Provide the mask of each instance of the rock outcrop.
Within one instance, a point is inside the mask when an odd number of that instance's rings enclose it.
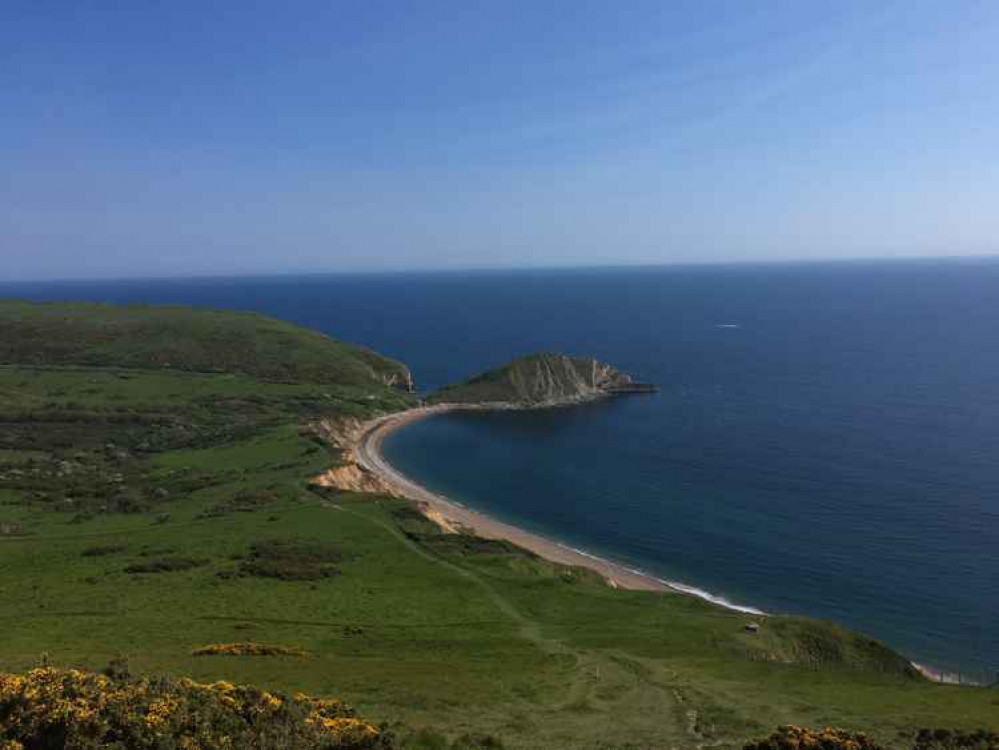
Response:
[[[503,367],[486,372],[463,383],[441,389],[427,397],[429,403],[508,404],[514,406],[535,407],[552,406],[582,402],[611,394],[641,390],[653,390],[652,386],[634,383],[630,376],[619,371],[610,365],[591,358],[574,357],[552,353],[538,353],[521,358]]]
[[[368,366],[373,377],[380,381],[385,385],[400,391],[410,393],[414,392],[414,379],[408,367],[399,361],[386,357],[366,348],[354,345],[352,347],[354,354]]]
[[[394,372],[381,373],[381,378],[385,385],[409,393],[414,392],[414,381],[411,372],[404,366],[402,366]]]

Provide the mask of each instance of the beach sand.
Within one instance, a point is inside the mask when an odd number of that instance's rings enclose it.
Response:
[[[414,421],[449,411],[477,408],[463,405],[440,405],[413,409],[375,419],[362,425],[354,434],[352,458],[359,465],[376,476],[396,494],[416,501],[430,518],[447,527],[463,529],[485,538],[507,540],[543,558],[560,564],[583,567],[597,572],[613,586],[629,589],[679,593],[678,589],[659,579],[616,563],[593,556],[470,509],[443,496],[434,493],[405,476],[386,461],[380,450],[383,439],[391,432]]]

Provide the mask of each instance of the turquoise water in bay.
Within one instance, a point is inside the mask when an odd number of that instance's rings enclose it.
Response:
[[[385,455],[411,478],[466,503],[569,544],[693,586],[738,604],[830,618],[876,636],[917,660],[986,680],[999,670],[999,286],[999,261],[928,261],[722,267],[164,280],[0,285],[0,296],[184,303],[262,311],[367,345],[409,363],[420,386],[431,389],[540,348],[597,357],[661,386],[661,392],[542,412],[452,414],[417,422],[386,440]]]

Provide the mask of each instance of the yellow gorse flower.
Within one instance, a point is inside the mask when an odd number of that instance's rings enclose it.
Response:
[[[180,700],[172,695],[153,702],[149,705],[147,713],[144,719],[147,725],[154,728],[159,728],[168,722],[173,715],[180,704]]]
[[[195,649],[190,653],[194,656],[210,656],[217,655],[240,656],[288,656],[303,657],[307,655],[302,648],[276,645],[259,644],[254,642],[239,642],[232,643],[211,644]]]
[[[0,714],[6,718],[0,729],[0,750],[25,750],[56,730],[70,744],[84,740],[91,742],[126,734],[134,739],[137,747],[152,746],[170,735],[178,747],[188,750],[228,750],[256,744],[260,732],[280,725],[296,746],[317,746],[355,750],[375,747],[381,736],[377,727],[357,716],[339,700],[297,694],[292,698],[226,681],[200,683],[190,679],[115,681],[96,673],[40,667],[23,674],[0,674]]]

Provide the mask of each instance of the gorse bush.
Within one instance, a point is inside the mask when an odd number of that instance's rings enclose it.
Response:
[[[303,657],[308,654],[302,648],[262,644],[251,642],[237,642],[239,643],[212,644],[201,647],[190,652],[194,656],[210,656],[215,655],[238,656],[288,656]]]
[[[41,667],[24,674],[0,674],[0,749],[5,750],[90,750],[98,748],[125,750],[233,750],[240,747],[261,750],[360,750],[392,747],[391,738],[338,701],[298,694],[292,697],[226,682],[203,684],[187,679],[114,679],[97,673]]]
[[[821,730],[816,730],[793,725],[779,726],[774,733],[765,738],[747,743],[743,750],[885,750],[880,746],[863,734],[835,728],[827,727]]]

